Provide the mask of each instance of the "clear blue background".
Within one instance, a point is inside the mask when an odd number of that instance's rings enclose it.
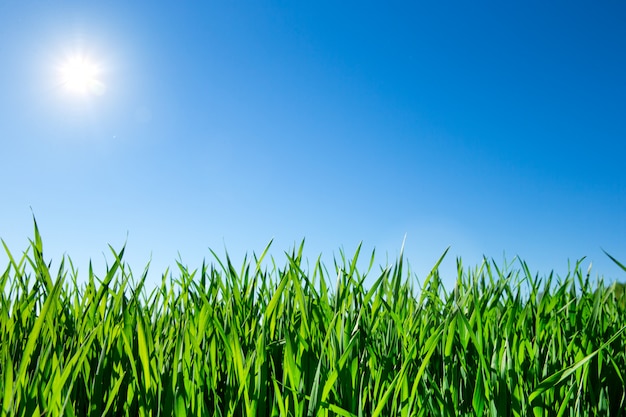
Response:
[[[211,258],[209,247],[222,254],[225,246],[237,263],[245,253],[260,252],[273,237],[273,253],[283,265],[281,254],[306,237],[305,254],[312,262],[320,253],[329,262],[341,247],[350,255],[361,240],[367,253],[376,248],[378,265],[395,260],[406,233],[405,252],[414,272],[422,279],[448,245],[452,247],[443,269],[446,282],[453,282],[455,257],[461,256],[466,266],[478,264],[484,255],[499,262],[520,256],[534,272],[565,274],[570,263],[585,256],[584,269],[593,261],[592,274],[623,281],[626,275],[602,253],[601,247],[626,263],[626,3],[622,1],[421,2],[303,1],[256,2],[90,1],[0,1],[0,175],[0,235],[17,256],[32,237],[32,208],[43,234],[46,257],[56,266],[66,252],[84,274],[90,257],[101,276],[109,243],[119,249],[127,241],[127,260],[137,275],[152,257],[151,281],[179,258],[192,269]],[[58,67],[69,53],[87,54],[102,67],[103,95],[76,96],[59,86]]]

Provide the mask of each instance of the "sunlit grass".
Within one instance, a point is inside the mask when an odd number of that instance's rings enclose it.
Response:
[[[123,251],[112,250],[113,262],[101,277],[91,270],[79,278],[68,257],[53,271],[44,258],[41,238],[36,227],[34,238],[26,254],[16,258],[4,244],[9,260],[0,277],[0,402],[4,415],[44,416],[347,416],[492,415],[496,416],[623,415],[626,404],[626,311],[622,285],[592,281],[578,262],[565,278],[532,276],[526,265],[499,267],[488,259],[475,268],[464,269],[459,261],[455,289],[446,292],[438,271],[439,261],[420,285],[401,259],[390,266],[376,268],[372,253],[367,271],[357,270],[358,249],[351,259],[341,255],[330,270],[318,261],[309,269],[304,266],[302,246],[293,249],[282,262],[255,255],[237,268],[226,255],[192,271],[179,264],[178,270],[164,273],[161,284],[149,292],[145,287],[147,271],[135,276],[123,261]]]

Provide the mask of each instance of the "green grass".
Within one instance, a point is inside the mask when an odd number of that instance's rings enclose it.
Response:
[[[0,277],[0,401],[3,416],[352,416],[487,415],[502,416],[623,415],[626,404],[626,308],[622,285],[591,281],[578,262],[565,278],[532,276],[525,263],[501,268],[488,259],[475,268],[464,269],[459,261],[455,288],[447,293],[438,271],[439,261],[420,285],[401,259],[388,267],[375,267],[373,253],[366,271],[357,270],[358,250],[351,259],[341,255],[329,270],[318,261],[309,269],[304,266],[302,245],[285,255],[283,263],[255,255],[236,268],[227,256],[192,271],[179,264],[177,271],[164,273],[161,284],[149,292],[144,286],[148,270],[135,277],[122,260],[124,251],[112,251],[114,261],[101,277],[91,270],[80,278],[68,257],[54,271],[44,259],[41,239],[35,223],[35,235],[29,250],[18,259],[4,246],[10,262]]]

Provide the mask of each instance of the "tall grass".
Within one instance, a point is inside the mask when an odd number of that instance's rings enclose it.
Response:
[[[44,259],[41,239],[35,223],[35,235],[28,252],[16,259],[4,244],[10,262],[0,277],[0,401],[3,416],[392,416],[451,415],[545,416],[562,415],[625,415],[626,401],[626,311],[622,287],[591,281],[578,262],[564,279],[533,277],[523,261],[518,269],[500,268],[488,259],[476,268],[464,269],[459,259],[456,287],[447,293],[437,269],[441,259],[420,285],[400,258],[391,266],[375,269],[373,253],[367,271],[358,271],[359,248],[351,259],[341,254],[330,272],[319,260],[309,269],[304,266],[302,245],[285,255],[284,266],[264,255],[248,259],[237,269],[227,256],[192,271],[178,263],[178,271],[164,273],[160,285],[149,292],[145,287],[147,270],[135,277],[123,261],[124,250],[111,252],[115,261],[100,278],[90,269],[81,280],[68,257],[54,271]]]

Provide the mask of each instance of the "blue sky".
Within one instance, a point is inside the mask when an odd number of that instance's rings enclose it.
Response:
[[[592,274],[624,280],[626,276],[602,252],[601,248],[626,262],[626,24],[626,3],[621,1],[593,2],[361,2],[169,2],[1,1],[0,6],[0,128],[2,191],[0,209],[0,237],[18,254],[32,237],[32,208],[44,238],[45,256],[56,264],[66,252],[84,274],[90,257],[102,275],[107,243],[118,249],[127,241],[126,259],[137,274],[152,257],[152,281],[179,258],[193,269],[226,247],[237,263],[245,253],[260,252],[272,238],[276,258],[305,238],[305,255],[312,261],[321,253],[328,261],[342,248],[350,255],[361,240],[366,253],[376,248],[379,265],[395,259],[406,233],[405,255],[418,277],[422,279],[448,245],[452,247],[443,268],[445,281],[452,282],[455,258],[461,256],[466,266],[476,265],[484,255],[499,262],[520,256],[534,272],[565,274],[568,264],[586,255],[585,268],[593,261]],[[61,85],[59,67],[78,54],[99,67],[98,81],[106,88],[98,94],[78,94]]]

